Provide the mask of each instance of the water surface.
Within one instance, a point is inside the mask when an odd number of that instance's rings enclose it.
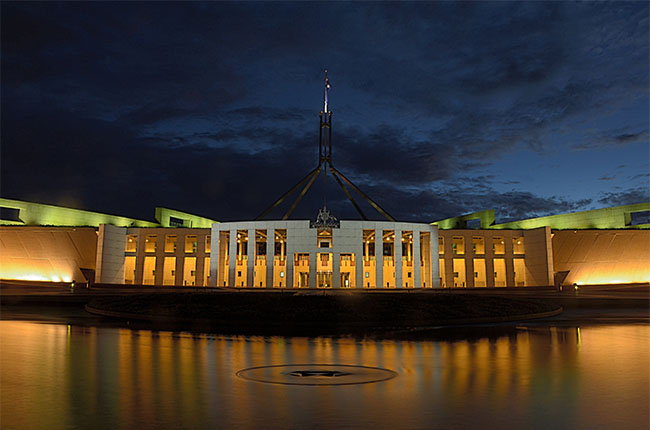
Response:
[[[648,428],[650,327],[646,324],[605,324],[576,327],[536,324],[487,329],[473,329],[470,337],[458,333],[435,340],[404,341],[333,338],[240,337],[137,330],[127,328],[0,320],[0,363],[1,425],[3,429],[82,429],[315,428],[405,428],[532,428],[637,429]],[[357,385],[331,386],[297,386],[260,383],[237,377],[235,373],[245,368],[298,363],[319,363],[372,366],[393,370],[399,375],[387,381]]]

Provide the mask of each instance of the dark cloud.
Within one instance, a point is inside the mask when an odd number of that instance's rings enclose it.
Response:
[[[400,219],[407,221],[434,221],[486,209],[495,209],[498,223],[554,214],[583,210],[591,203],[591,199],[584,199],[572,201],[558,197],[541,197],[529,192],[510,191],[506,192],[499,192],[488,186],[479,189],[462,187],[445,189],[415,191],[401,188],[386,188],[382,187],[370,188],[371,192],[375,192],[386,201],[385,208]]]
[[[619,142],[624,143],[634,142],[643,139],[647,142],[649,136],[648,131],[642,131],[644,132],[632,133],[627,133],[614,136],[614,139]]]
[[[490,206],[496,209],[499,217],[498,222],[507,222],[529,218],[576,211],[585,209],[593,201],[590,199],[583,199],[572,201],[559,197],[541,197],[529,192],[516,192],[512,191],[483,197]]]
[[[639,179],[643,179],[647,180],[650,176],[650,173],[642,173],[640,174],[634,175],[628,178],[632,181]]]
[[[623,192],[605,192],[601,194],[601,198],[597,201],[601,204],[607,206],[616,206],[633,204],[650,201],[650,187],[646,185],[641,187],[627,190]]]
[[[336,133],[336,145],[333,151],[333,159],[334,163],[347,171],[354,170],[354,177],[364,177],[369,183],[382,183],[391,182],[403,184],[425,183],[451,177],[454,165],[459,161],[453,157],[457,149],[449,145],[436,144],[432,142],[415,141],[402,130],[387,125],[383,125],[376,130],[365,132],[358,128],[345,130]],[[441,164],[438,154],[445,152],[449,158]]]
[[[630,144],[641,143],[646,143],[650,142],[650,133],[646,128],[646,130],[634,132],[606,132],[597,137],[586,142],[574,145],[573,148],[579,150],[588,150],[601,148],[621,146]]]
[[[427,221],[493,207],[509,219],[584,209],[590,201],[604,204],[648,195],[641,189],[616,190],[614,175],[602,175],[587,197],[567,189],[536,189],[510,171],[528,170],[537,177],[567,175],[567,179],[593,178],[592,162],[605,157],[638,181],[648,169],[647,163],[633,168],[635,144],[648,142],[648,4],[642,3],[491,2],[391,3],[17,3],[7,2],[2,9],[1,175],[3,196],[54,203],[64,202],[87,209],[150,218],[154,206],[168,206],[224,220],[252,218],[317,164],[317,113],[322,104],[322,67],[329,66],[333,84],[332,105],[335,112],[333,160],[336,167],[399,219]],[[329,176],[326,189],[320,177],[294,215],[311,217],[324,198],[342,216],[355,216],[353,208]],[[549,156],[573,160],[570,173],[548,165]],[[613,147],[628,157],[602,155]],[[518,190],[503,192],[498,185],[514,185]],[[369,214],[374,211],[361,199],[357,200]]]
[[[304,121],[310,113],[296,108],[291,109],[287,108],[282,109],[271,107],[249,106],[228,111],[225,115],[239,118],[243,118],[247,120],[253,120],[257,121],[261,120],[284,121]]]

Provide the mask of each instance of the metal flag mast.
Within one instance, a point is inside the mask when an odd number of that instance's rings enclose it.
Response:
[[[362,218],[364,220],[369,220],[354,199],[346,184],[355,191],[383,216],[390,221],[395,222],[395,219],[355,185],[332,165],[332,113],[329,109],[329,91],[331,87],[327,74],[327,70],[325,70],[324,102],[323,109],[319,114],[320,131],[319,134],[319,152],[318,165],[295,185],[285,193],[255,219],[260,221],[284,201],[295,191],[303,187],[287,212],[283,215],[282,220],[286,220],[290,216],[316,179],[322,170],[324,174],[324,185],[326,182],[326,176],[328,170]],[[326,198],[324,194],[324,209],[326,212]]]

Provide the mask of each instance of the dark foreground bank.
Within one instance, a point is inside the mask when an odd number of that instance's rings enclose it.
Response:
[[[91,313],[130,320],[177,324],[245,333],[275,333],[282,334],[307,332],[311,334],[352,333],[426,327],[430,326],[511,321],[553,315],[561,312],[561,307],[552,301],[539,299],[491,296],[453,295],[422,293],[396,294],[286,294],[260,293],[252,294],[230,293],[213,294],[205,293],[159,293],[116,297],[102,297],[91,300],[86,308]]]

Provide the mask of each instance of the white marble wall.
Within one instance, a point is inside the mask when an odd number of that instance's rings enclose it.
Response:
[[[103,224],[99,226],[98,237],[95,283],[120,284],[124,283],[124,256],[126,241],[126,233],[127,229],[124,227],[118,227],[107,224]]]
[[[438,287],[438,261],[437,257],[438,231],[436,226],[419,223],[403,223],[364,221],[340,221],[340,227],[332,230],[332,248],[318,248],[317,228],[310,228],[307,219],[298,221],[259,221],[224,223],[213,224],[212,229],[213,247],[217,246],[220,231],[230,231],[230,249],[235,250],[237,230],[247,230],[249,235],[248,283],[252,285],[252,272],[255,261],[254,257],[255,229],[267,230],[267,287],[271,287],[273,280],[273,256],[274,230],[279,229],[286,229],[287,233],[286,253],[287,263],[285,280],[288,288],[293,288],[293,266],[296,253],[308,253],[310,257],[310,267],[309,288],[315,288],[317,281],[316,270],[318,253],[328,252],[333,254],[334,261],[332,279],[334,288],[340,288],[340,254],[345,253],[355,254],[355,283],[357,288],[362,288],[364,280],[363,275],[363,230],[375,230],[379,241],[376,246],[377,264],[376,282],[379,287],[385,286],[381,264],[383,260],[381,238],[384,230],[394,230],[396,239],[395,256],[397,262],[401,262],[401,231],[412,231],[414,235],[414,279],[416,288],[421,287],[423,282],[428,286]],[[420,268],[420,251],[419,236],[421,232],[429,232],[431,239],[431,249],[437,252],[429,252],[433,259],[430,263],[432,276],[428,279]],[[235,278],[235,252],[229,252],[229,263],[230,281]],[[211,267],[211,280],[218,279],[218,259],[213,257],[210,261]],[[403,286],[401,264],[396,264],[395,284],[398,289]]]

